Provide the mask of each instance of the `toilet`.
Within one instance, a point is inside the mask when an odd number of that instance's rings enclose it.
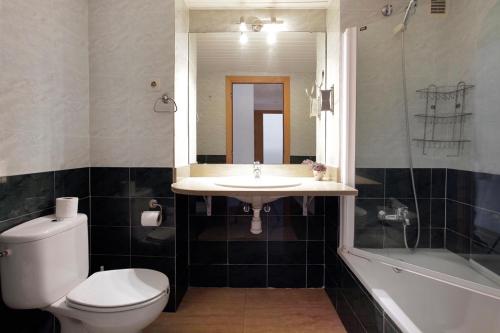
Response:
[[[57,221],[53,215],[44,216],[21,224],[0,234],[0,250],[5,254],[0,259],[0,274],[3,299],[7,306],[16,309],[41,309],[52,313],[60,321],[62,333],[137,333],[154,321],[164,309],[168,301],[170,290],[168,277],[160,272],[147,269],[126,269],[102,271],[93,274],[87,278],[89,266],[87,215],[79,214],[74,218]]]

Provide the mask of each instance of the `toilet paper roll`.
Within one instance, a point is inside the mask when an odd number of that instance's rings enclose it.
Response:
[[[162,221],[162,217],[160,211],[143,211],[141,215],[141,225],[144,226],[156,226],[154,227],[160,226],[160,225]]]
[[[64,197],[60,198],[56,198],[56,209],[55,213],[57,221],[58,220],[62,220],[68,218],[73,218],[77,216],[78,210],[78,198],[76,197]]]

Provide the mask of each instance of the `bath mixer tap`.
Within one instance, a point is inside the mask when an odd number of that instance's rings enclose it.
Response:
[[[380,210],[378,213],[378,219],[381,221],[398,222],[402,222],[407,226],[411,225],[410,221],[408,207],[406,206],[400,206],[402,207],[397,207],[395,210],[395,214],[387,214],[384,210]]]
[[[256,179],[260,178],[262,172],[261,169],[261,165],[259,161],[254,161],[253,166],[253,170],[254,176]]]

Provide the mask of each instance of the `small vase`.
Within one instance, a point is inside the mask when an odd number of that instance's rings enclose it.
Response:
[[[317,181],[321,181],[325,175],[326,173],[326,171],[317,171],[313,170],[314,179]]]

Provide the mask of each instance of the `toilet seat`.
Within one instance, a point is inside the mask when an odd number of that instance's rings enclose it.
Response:
[[[116,312],[129,310],[146,306],[154,302],[160,298],[169,293],[169,281],[166,275],[157,271],[146,269],[123,269],[119,270],[115,270],[96,272],[66,295],[66,303],[69,307],[85,311],[96,312]]]

